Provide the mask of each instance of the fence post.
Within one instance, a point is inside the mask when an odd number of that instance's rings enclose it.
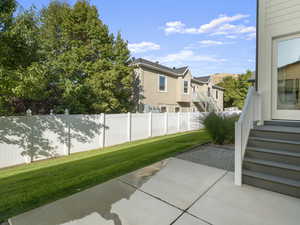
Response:
[[[235,176],[234,181],[236,186],[237,185],[241,186],[242,184],[242,139],[241,141],[242,135],[242,128],[240,123],[236,121],[235,126]]]
[[[71,153],[71,142],[70,131],[69,116],[69,110],[67,109],[65,109],[64,115],[66,123],[65,125],[66,125],[65,131],[66,133],[66,138],[65,143],[66,141],[65,149],[65,153],[66,155],[70,155]]]
[[[106,147],[105,146],[105,133],[106,133],[105,131],[106,127],[105,122],[106,124],[106,115],[105,113],[101,113],[100,116],[100,135],[101,141],[100,139],[101,147],[102,148]]]
[[[165,124],[164,129],[165,127],[164,134],[167,135],[168,133],[168,112],[165,112],[164,116],[165,116],[164,120]]]
[[[131,121],[132,123],[131,118],[131,114],[129,111],[127,115],[128,116],[128,120],[127,124],[128,132],[127,130],[128,134],[128,142],[131,142],[131,124],[132,126]]]
[[[149,137],[152,137],[152,112],[149,112]]]
[[[30,131],[29,137],[28,140],[27,150],[28,154],[23,156],[24,158],[25,163],[28,164],[32,162],[32,160],[29,154],[30,154],[30,148],[32,144],[31,142],[32,142],[31,138],[32,134],[32,127],[29,125]],[[29,109],[27,109],[26,114],[26,118],[28,122],[28,124],[31,124],[30,123],[30,118],[32,115],[32,111]]]
[[[180,131],[180,124],[181,114],[182,113],[178,112],[177,117],[177,129],[179,133]]]
[[[188,131],[192,130],[191,129],[191,112],[188,112]]]

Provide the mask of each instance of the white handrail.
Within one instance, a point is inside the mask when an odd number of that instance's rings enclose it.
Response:
[[[250,132],[253,127],[255,122],[261,123],[262,121],[261,102],[261,98],[254,88],[255,87],[250,87],[246,98],[242,113],[239,119],[235,125],[235,185],[242,185],[242,164],[245,153]]]

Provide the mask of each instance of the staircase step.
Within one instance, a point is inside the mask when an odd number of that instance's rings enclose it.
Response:
[[[300,182],[289,179],[283,178],[278,177],[263,173],[256,172],[245,170],[243,170],[243,183],[268,190],[295,197],[300,198]]]
[[[251,170],[251,171],[264,173],[284,178],[292,179],[300,181],[300,166],[294,165],[278,162],[272,161],[245,157],[243,164],[243,168],[247,170]]]
[[[298,120],[272,120],[270,121],[264,121],[264,125],[269,125],[280,126],[295,127],[300,127],[300,121]]]
[[[256,172],[245,170],[243,170],[243,183],[257,187],[280,193],[287,195],[289,195],[295,197],[300,198],[300,181],[297,181],[289,179],[279,177],[270,175],[268,174]]]
[[[270,149],[279,150],[284,150],[296,152],[300,152],[300,141],[295,141],[278,139],[270,138],[254,137],[250,136],[248,140],[248,146],[250,147],[254,147]]]
[[[250,136],[253,137],[257,137],[273,139],[288,140],[292,141],[296,141],[300,140],[300,127],[288,127],[270,126],[266,125],[268,126],[263,126],[257,127],[251,131]]]
[[[251,158],[255,158],[264,160],[268,160],[272,161],[279,162],[296,165],[300,165],[300,152],[292,152],[284,150],[278,150],[261,148],[253,147],[247,147],[246,153],[246,157]]]

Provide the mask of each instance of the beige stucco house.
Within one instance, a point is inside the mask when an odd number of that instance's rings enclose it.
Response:
[[[135,73],[139,80],[140,86],[141,97],[139,100],[139,112],[146,112],[152,111],[161,112],[186,112],[209,111],[214,110],[219,111],[223,111],[223,95],[224,89],[211,83],[210,79],[204,80],[200,78],[193,78],[191,71],[188,67],[172,68],[163,65],[157,62],[153,62],[140,58],[133,61],[133,65],[136,66]]]

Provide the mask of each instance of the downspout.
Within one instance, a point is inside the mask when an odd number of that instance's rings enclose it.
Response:
[[[256,91],[258,91],[258,63],[259,47],[259,0],[257,0],[256,19],[256,68],[255,79],[255,83]]]

